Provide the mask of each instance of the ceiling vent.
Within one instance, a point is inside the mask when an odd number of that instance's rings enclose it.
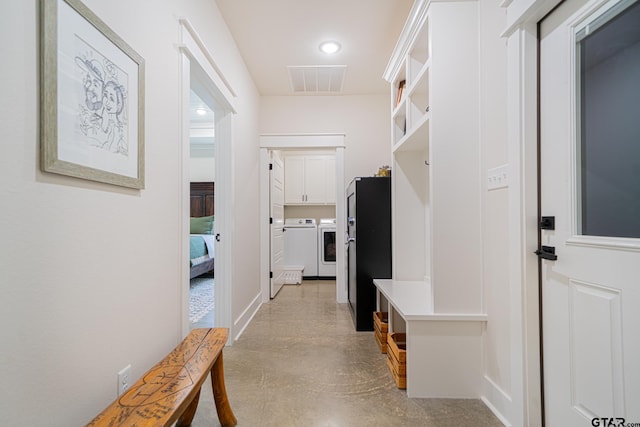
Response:
[[[329,65],[327,66],[319,65],[317,66],[288,66],[289,74],[293,92],[302,94],[307,93],[321,94],[328,93],[338,93],[342,92],[345,72],[347,65]]]

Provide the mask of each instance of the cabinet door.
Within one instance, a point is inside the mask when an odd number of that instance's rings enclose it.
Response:
[[[304,190],[306,197],[306,203],[313,204],[323,204],[327,202],[326,197],[326,156],[311,156],[305,157],[304,172]]]
[[[304,203],[304,157],[300,156],[287,156],[285,159],[285,169],[284,173],[285,179],[285,204],[300,204]]]

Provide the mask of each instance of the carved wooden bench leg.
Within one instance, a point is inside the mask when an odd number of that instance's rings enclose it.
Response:
[[[199,389],[191,402],[183,414],[181,415],[176,424],[176,427],[190,427],[196,412],[198,406],[200,394],[201,389]]]
[[[211,370],[211,376],[213,395],[219,420],[222,427],[232,427],[237,425],[237,420],[232,410],[227,396],[224,378],[223,356],[223,352],[220,352]]]

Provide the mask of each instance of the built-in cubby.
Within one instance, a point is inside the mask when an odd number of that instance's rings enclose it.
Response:
[[[393,133],[393,137],[394,143],[398,143],[405,137],[407,128],[406,101],[404,98],[399,103],[394,112],[392,119]]]
[[[481,231],[481,177],[478,94],[478,1],[439,1],[417,0],[384,75],[391,88],[392,215],[393,279],[377,279],[378,310],[388,311],[389,333],[397,332],[406,333],[406,359],[407,393],[409,397],[479,397],[482,372],[481,340],[487,319],[482,304]]]
[[[416,82],[420,80],[418,76],[422,75],[427,67],[429,61],[431,57],[430,52],[429,15],[425,15],[422,22],[417,26],[418,32],[410,48],[407,59],[410,81],[412,87]]]
[[[402,280],[428,280],[430,276],[430,243],[430,208],[428,150],[419,151],[397,151],[394,155],[392,183],[393,223],[394,227],[392,235],[395,256],[393,262],[393,277]]]

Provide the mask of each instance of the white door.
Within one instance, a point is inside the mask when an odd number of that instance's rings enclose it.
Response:
[[[274,298],[283,285],[284,281],[284,237],[283,233],[284,219],[284,175],[283,162],[278,151],[271,151],[271,158],[270,183],[270,201],[271,233],[270,237],[271,247],[271,262],[270,297]]]
[[[640,422],[640,263],[640,1],[566,0],[540,24],[540,151],[541,231],[541,245],[548,248],[541,257],[543,360],[545,417],[547,427],[625,425]]]

